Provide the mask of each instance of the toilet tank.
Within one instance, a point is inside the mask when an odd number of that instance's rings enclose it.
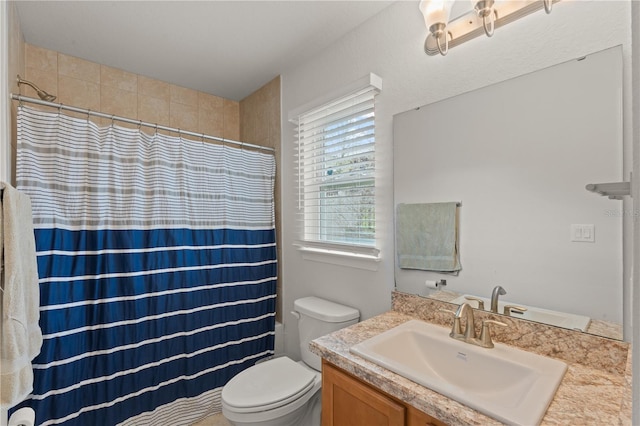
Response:
[[[320,357],[312,353],[309,349],[309,344],[312,340],[358,322],[359,318],[359,310],[323,299],[315,297],[307,297],[298,299],[294,303],[294,313],[298,313],[298,328],[302,361],[317,371],[321,371],[321,361]]]

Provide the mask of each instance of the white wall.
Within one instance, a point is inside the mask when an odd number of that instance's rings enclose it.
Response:
[[[282,153],[283,235],[281,267],[284,290],[283,302],[287,352],[294,357],[299,357],[297,331],[294,319],[289,313],[296,298],[307,295],[316,295],[345,303],[361,310],[364,319],[389,309],[393,281],[394,247],[393,243],[392,142],[393,115],[410,109],[617,45],[622,45],[625,76],[625,93],[630,93],[631,79],[631,1],[565,1],[555,4],[551,16],[540,12],[497,30],[492,39],[478,38],[451,50],[447,57],[428,57],[421,51],[426,31],[416,1],[400,1],[387,8],[311,60],[282,74],[282,106],[283,128]],[[382,77],[385,85],[376,102],[376,118],[379,179],[377,221],[379,225],[379,246],[382,251],[382,261],[377,272],[366,271],[303,260],[300,254],[292,244],[296,238],[294,226],[296,210],[293,159],[294,145],[293,126],[285,120],[289,111],[360,78],[371,71]],[[624,111],[624,137],[628,142],[631,135],[631,99],[626,97]]]
[[[10,113],[8,97],[8,62],[9,58],[8,49],[8,44],[9,33],[8,28],[9,24],[7,2],[0,2],[0,26],[2,29],[0,35],[0,113],[0,180],[5,180],[9,174],[7,168],[10,143],[10,132],[9,127]],[[8,423],[7,414],[8,409],[4,406],[0,408],[0,426],[4,426]],[[0,335],[0,345],[2,345],[2,339]],[[0,315],[2,315],[2,309],[0,306]],[[0,365],[0,370],[2,369],[2,365]]]
[[[636,265],[633,269],[632,286],[628,299],[633,309],[633,321],[632,340],[640,343],[640,290],[640,265]],[[633,159],[633,166],[634,174],[632,182],[632,194],[635,200],[640,200],[640,148],[640,118],[632,121],[632,133],[634,142]],[[632,424],[640,424],[640,351],[635,348],[632,353],[633,377],[632,381],[633,391],[632,405],[633,411]],[[634,70],[640,69],[640,2],[633,2],[632,6],[633,50],[632,57]],[[631,92],[633,99],[632,108],[633,116],[640,117],[640,73],[636,71],[632,76],[632,83]],[[640,253],[640,217],[634,215],[633,247],[634,253]],[[638,259],[638,255],[634,255],[634,260]]]
[[[0,126],[0,180],[6,180],[10,175],[8,170],[9,162],[8,149],[10,146],[10,129],[9,125],[10,119],[8,74],[9,72],[9,33],[8,29],[9,25],[9,8],[6,2],[0,3],[0,24],[3,29],[0,35],[0,80],[1,84],[0,91]]]

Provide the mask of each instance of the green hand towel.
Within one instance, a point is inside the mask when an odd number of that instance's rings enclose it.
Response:
[[[459,260],[457,238],[458,234],[457,217],[457,202],[448,202],[446,203],[403,204],[398,204],[396,214],[396,231],[398,263],[400,268],[455,273],[461,269]]]

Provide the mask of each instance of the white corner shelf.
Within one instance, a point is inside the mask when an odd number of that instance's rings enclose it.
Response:
[[[608,183],[586,184],[586,190],[608,197],[609,199],[622,200],[622,196],[631,195],[631,187],[630,182],[614,182],[612,183]]]

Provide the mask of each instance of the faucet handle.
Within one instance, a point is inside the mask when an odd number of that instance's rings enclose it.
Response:
[[[494,344],[492,341],[490,331],[490,325],[497,325],[505,327],[508,325],[504,323],[499,321],[491,320],[482,320],[482,327],[481,334],[479,339],[482,347],[489,348],[493,348]]]
[[[481,299],[476,297],[470,296],[465,296],[465,299],[470,301],[474,301],[478,302],[478,309],[480,310],[484,310],[484,300]]]
[[[440,308],[442,309],[438,309],[438,311],[449,313],[453,315],[454,316],[454,320],[451,331],[450,336],[454,338],[454,335],[462,335],[462,332],[460,323],[460,319],[457,315],[455,311],[450,310]]]
[[[528,310],[527,309],[527,308],[516,305],[505,305],[503,311],[504,315],[510,316],[512,310],[515,311],[521,311],[518,313],[522,313]]]

